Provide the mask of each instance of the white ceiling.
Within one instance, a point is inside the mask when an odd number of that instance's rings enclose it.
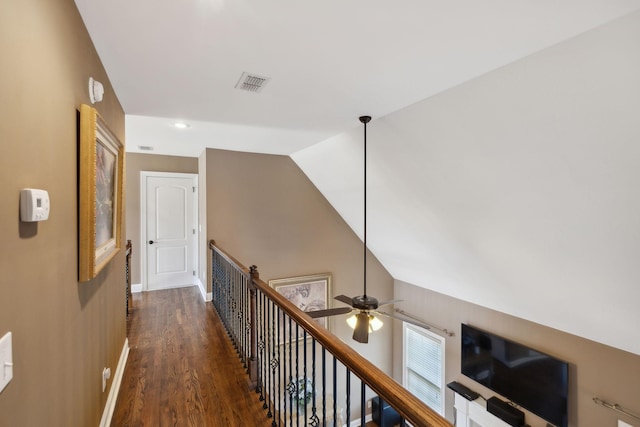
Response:
[[[640,296],[639,240],[640,121],[640,49],[640,0],[409,0],[390,2],[375,0],[273,1],[173,0],[75,0],[127,116],[126,141],[128,152],[140,152],[138,146],[152,146],[155,154],[199,156],[205,147],[290,155],[356,233],[362,236],[361,126],[356,117],[371,114],[369,186],[369,247],[394,278],[620,348],[640,355],[638,300]],[[272,78],[259,95],[233,88],[244,71]],[[182,131],[171,126],[179,119],[191,125]]]
[[[313,3],[294,0],[263,1],[187,0],[75,0],[127,117],[127,151],[140,153],[139,146],[153,146],[155,154],[198,156],[205,147],[288,155],[356,126],[355,118],[363,114],[383,116],[626,14],[640,6],[638,0],[405,0],[392,2],[377,0],[325,0]],[[272,78],[260,94],[246,92],[233,88],[244,71]],[[178,133],[170,127],[177,120],[187,121],[191,127]]]

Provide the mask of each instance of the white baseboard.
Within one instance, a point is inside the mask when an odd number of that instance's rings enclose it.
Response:
[[[172,286],[169,288],[186,287],[197,285],[202,295],[204,301],[207,302],[212,301],[212,292],[207,293],[205,287],[202,283],[199,278],[195,278],[194,284],[186,284],[177,286]],[[131,284],[131,293],[138,293],[143,292],[143,284]]]
[[[99,427],[110,427],[113,414],[117,399],[129,352],[128,340],[126,337],[124,344],[111,386],[105,406]]]
[[[206,289],[204,285],[199,278],[196,278],[196,284],[198,287],[202,295],[204,302],[208,302],[212,300],[212,293],[206,293]]]
[[[358,419],[350,422],[350,427],[360,427],[361,425],[361,421],[359,417]],[[365,423],[372,421],[372,416],[371,414],[367,414],[365,418]]]

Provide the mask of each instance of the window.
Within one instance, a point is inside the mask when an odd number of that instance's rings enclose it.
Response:
[[[403,323],[403,385],[410,391],[435,411],[444,416],[444,338],[412,324]]]

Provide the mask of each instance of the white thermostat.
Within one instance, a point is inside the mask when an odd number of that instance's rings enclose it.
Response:
[[[47,191],[38,189],[22,189],[20,196],[20,202],[21,220],[24,222],[34,222],[47,220],[50,212],[50,205],[48,193]]]

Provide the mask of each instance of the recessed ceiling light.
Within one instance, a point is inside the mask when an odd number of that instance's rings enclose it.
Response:
[[[179,129],[185,129],[190,127],[190,125],[186,123],[182,122],[176,122],[175,124],[174,122],[174,127],[178,128]]]

